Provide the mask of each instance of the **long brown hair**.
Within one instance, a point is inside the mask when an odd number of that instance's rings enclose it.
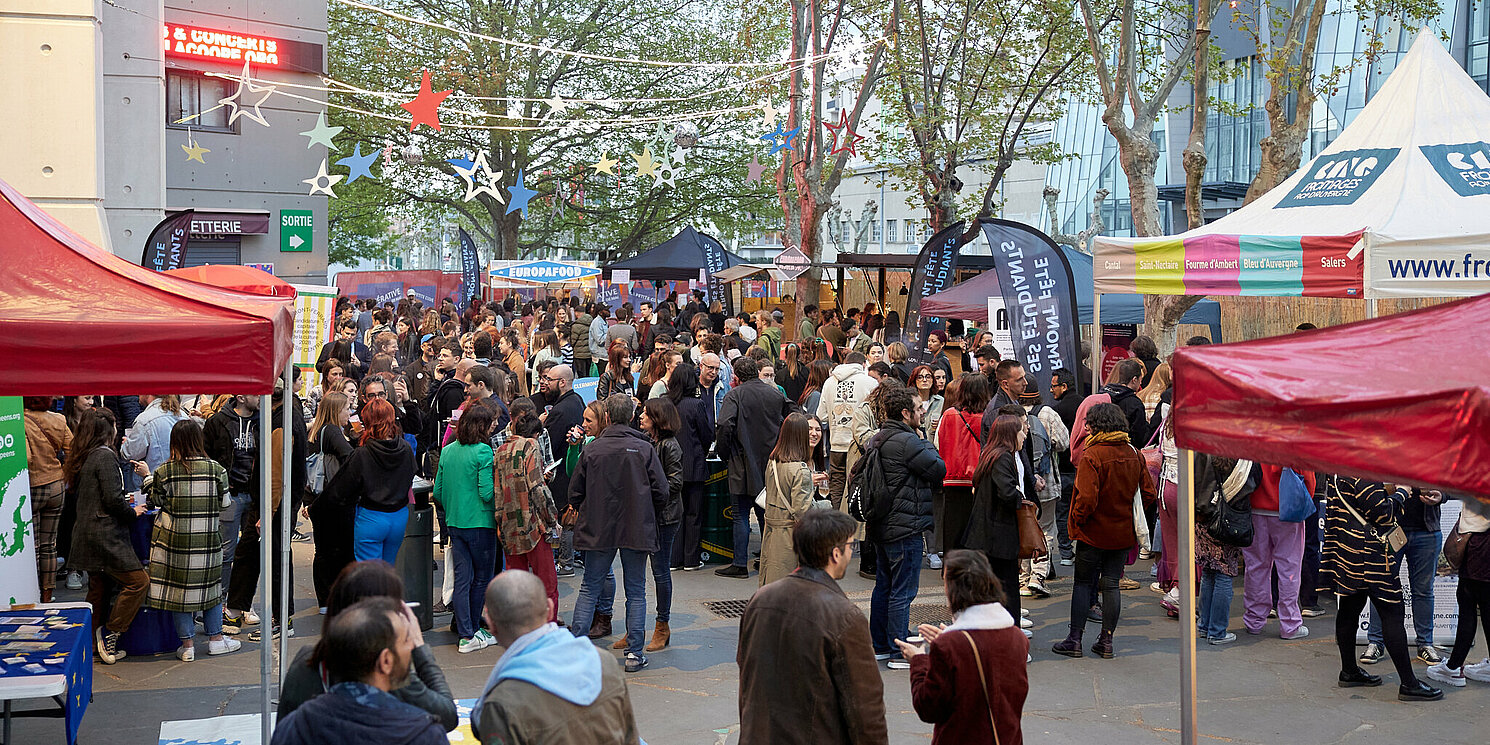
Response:
[[[777,443],[769,456],[769,461],[780,462],[802,462],[811,463],[811,453],[808,443],[808,421],[802,414],[794,412],[786,417],[780,429]]]
[[[185,460],[191,458],[207,458],[203,429],[196,421],[190,418],[186,418],[173,425],[170,435],[170,459],[177,461]]]
[[[112,412],[104,408],[82,411],[76,434],[73,438],[63,470],[64,479],[68,484],[76,485],[78,474],[84,462],[92,452],[100,447],[109,447],[114,437],[114,418]]]
[[[807,383],[797,402],[800,405],[804,404],[812,392],[821,391],[826,382],[830,378],[833,367],[832,362],[827,359],[817,359],[812,362],[808,369],[808,376]]]
[[[785,364],[785,370],[788,376],[792,378],[796,378],[801,374],[799,369],[803,366],[800,361],[801,349],[799,345],[795,342],[790,342],[786,344],[783,352]]]
[[[345,394],[335,391],[324,393],[317,409],[316,415],[310,426],[308,439],[312,442],[319,442],[321,433],[327,425],[341,426],[336,418],[347,409],[348,399]]]
[[[1018,452],[1018,437],[1024,425],[1019,418],[1011,415],[998,415],[990,429],[990,434],[981,451],[973,476],[975,482],[980,481],[991,473],[994,463],[1005,454]]]

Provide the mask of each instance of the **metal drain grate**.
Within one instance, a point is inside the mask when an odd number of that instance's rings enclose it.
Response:
[[[731,619],[741,619],[749,599],[730,599],[728,600],[717,600],[703,601],[703,606],[718,618]]]

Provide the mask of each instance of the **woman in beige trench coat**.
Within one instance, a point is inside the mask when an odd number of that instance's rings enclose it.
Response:
[[[777,444],[769,456],[765,473],[765,526],[762,540],[759,580],[762,586],[788,575],[798,567],[791,536],[792,526],[800,516],[813,506],[815,494],[808,442],[808,421],[801,413],[792,413],[783,422]]]

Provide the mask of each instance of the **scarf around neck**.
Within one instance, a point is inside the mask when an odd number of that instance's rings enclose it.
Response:
[[[1101,443],[1128,443],[1130,440],[1128,433],[1121,431],[1116,431],[1112,432],[1091,433],[1086,436],[1085,447],[1089,447]]]

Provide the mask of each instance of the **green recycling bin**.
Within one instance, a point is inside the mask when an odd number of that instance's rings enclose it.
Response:
[[[705,461],[708,475],[705,483],[704,514],[701,542],[702,549],[701,560],[707,564],[727,564],[733,561],[733,524],[735,510],[729,488],[727,471],[723,462],[715,457]]]

